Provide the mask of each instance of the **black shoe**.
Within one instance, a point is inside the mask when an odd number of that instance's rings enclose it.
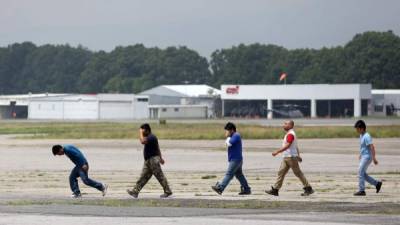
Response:
[[[138,195],[139,193],[132,190],[129,190],[128,188],[127,192],[128,194],[135,198],[138,198]]]
[[[165,193],[161,195],[160,194],[160,198],[167,198],[172,195],[172,192],[167,192],[169,193]]]
[[[218,183],[215,185],[210,187],[214,190],[214,191],[220,195],[221,195],[223,191],[222,190],[218,184]]]
[[[266,190],[265,193],[276,196],[279,196],[279,189],[276,189],[271,186],[271,190]]]
[[[308,196],[314,193],[314,191],[311,186],[307,187],[302,188],[304,189],[304,193],[301,194],[301,196]]]
[[[379,193],[381,189],[382,185],[382,182],[378,182],[376,186],[376,193]]]
[[[366,195],[365,191],[359,191],[355,193],[354,192],[354,196],[366,196]]]
[[[238,195],[250,195],[251,193],[251,188],[245,189],[242,187],[241,188],[241,192],[238,193]]]

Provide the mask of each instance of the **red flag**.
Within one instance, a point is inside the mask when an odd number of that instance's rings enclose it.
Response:
[[[286,73],[282,73],[280,76],[279,80],[282,81],[282,80],[286,79],[287,75]]]

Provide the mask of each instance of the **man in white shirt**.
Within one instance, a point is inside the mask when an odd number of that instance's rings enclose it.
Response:
[[[283,183],[285,177],[290,168],[294,173],[300,180],[303,184],[304,188],[304,193],[300,194],[305,197],[314,193],[314,191],[303,174],[299,166],[299,162],[303,162],[298,149],[297,143],[297,139],[294,129],[293,131],[294,125],[294,120],[285,121],[283,127],[286,132],[283,142],[282,147],[276,151],[271,154],[275,157],[275,156],[283,152],[283,160],[280,167],[277,180],[273,187],[271,185],[271,190],[267,190],[266,193],[271,195],[278,196],[279,194],[279,190]]]

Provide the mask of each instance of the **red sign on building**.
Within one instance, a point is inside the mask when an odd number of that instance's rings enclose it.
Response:
[[[226,92],[226,94],[239,94],[239,86],[235,86],[237,87],[227,87]]]

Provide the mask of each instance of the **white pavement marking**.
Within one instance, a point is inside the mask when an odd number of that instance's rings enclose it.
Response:
[[[206,217],[169,217],[167,218],[151,217],[94,217],[90,216],[86,217],[60,216],[34,215],[8,214],[0,214],[0,224],[3,225],[51,225],[55,224],[60,225],[72,225],[70,224],[78,225],[82,224],[87,225],[104,225],[117,224],[122,225],[143,224],[154,225],[152,224],[175,225],[179,224],[186,225],[207,225],[211,224],[226,225],[263,225],[267,224],[280,225],[348,225],[353,225],[353,223],[342,223],[320,222],[298,221],[276,220],[263,220],[243,219],[231,218],[233,219]]]

